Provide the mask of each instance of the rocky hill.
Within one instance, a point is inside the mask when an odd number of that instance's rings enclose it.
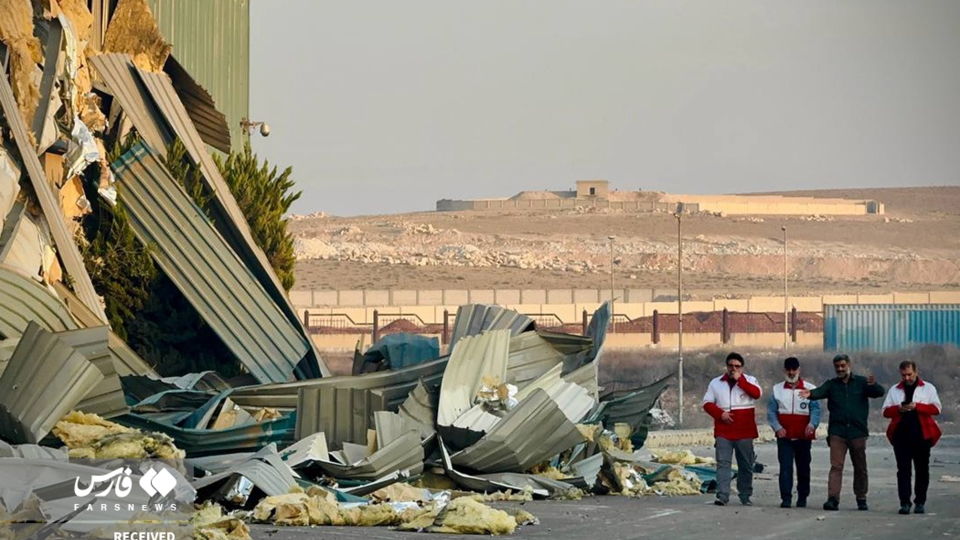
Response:
[[[672,215],[576,208],[572,210],[540,211],[423,213],[345,218],[322,215],[294,216],[291,225],[297,239],[297,289],[519,288],[609,288],[612,242],[614,279],[618,287],[665,288],[676,287],[677,221]],[[960,187],[926,188],[802,192],[797,195],[872,197],[887,204],[886,216],[721,216],[705,214],[685,216],[682,224],[684,288],[704,294],[744,295],[783,290],[783,224],[787,227],[788,274],[791,290],[797,293],[853,292],[960,289]]]

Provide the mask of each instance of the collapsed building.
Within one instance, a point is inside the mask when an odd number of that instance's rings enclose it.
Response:
[[[629,391],[606,395],[596,381],[611,309],[601,306],[585,336],[541,331],[529,317],[496,306],[468,305],[458,311],[448,356],[435,349],[402,360],[383,346],[371,371],[358,364],[357,375],[333,377],[312,343],[207,147],[229,149],[229,128],[210,97],[171,54],[144,0],[96,2],[92,13],[82,0],[0,1],[2,141],[0,169],[0,511],[74,531],[89,531],[66,501],[93,488],[59,489],[80,476],[102,477],[97,460],[130,459],[182,460],[191,470],[126,469],[139,486],[179,486],[165,495],[190,505],[213,501],[249,520],[291,524],[397,525],[417,530],[511,533],[519,517],[490,514],[490,529],[458,525],[457,516],[490,510],[462,496],[471,491],[489,497],[570,497],[585,493],[700,493],[701,478],[675,466],[642,464],[632,450],[643,444],[653,406],[669,379]],[[80,221],[92,205],[82,183],[85,169],[99,164],[95,193],[110,205],[122,203],[134,235],[246,373],[239,384],[211,371],[162,377],[109,325],[101,291],[96,290],[81,253]],[[181,143],[211,202],[204,211],[175,179],[162,156],[175,140]],[[188,518],[203,537],[244,537],[245,524],[237,517],[206,505]],[[141,140],[112,161],[106,149],[132,132]],[[138,502],[156,501],[150,491],[132,496]],[[103,42],[91,47],[90,31],[103,33]]]

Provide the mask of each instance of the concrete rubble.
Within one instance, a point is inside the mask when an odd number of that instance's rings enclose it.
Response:
[[[293,309],[191,120],[169,77],[189,77],[170,53],[145,0],[119,0],[99,47],[89,47],[92,14],[77,0],[0,2],[0,58],[7,62],[0,77],[0,349],[0,515],[40,522],[39,538],[54,530],[89,532],[95,527],[73,508],[73,497],[91,493],[96,481],[122,472],[137,504],[156,502],[157,486],[177,485],[160,499],[179,503],[188,516],[177,522],[198,539],[231,540],[250,538],[248,524],[391,526],[407,531],[507,535],[537,518],[490,508],[488,502],[537,498],[571,499],[591,494],[684,494],[699,490],[697,476],[661,456],[660,463],[644,464],[638,453],[653,406],[666,382],[603,397],[596,378],[611,306],[600,307],[586,336],[539,332],[532,318],[497,306],[467,305],[458,310],[449,355],[431,345],[413,357],[391,352],[370,372],[332,378]],[[100,297],[80,256],[80,221],[89,210],[80,173],[93,163],[103,166],[95,191],[113,207],[119,200],[136,220],[134,235],[150,245],[158,265],[221,338],[246,375],[230,382],[212,371],[161,377],[111,328]],[[212,194],[211,220],[174,181],[160,155],[178,136]],[[450,244],[438,253],[449,264],[550,266],[515,253],[482,256],[468,244]],[[346,256],[347,244],[321,249],[323,257],[403,260],[413,255],[362,243]],[[414,223],[399,223],[398,236],[444,240],[461,234]],[[143,140],[115,162],[108,163],[106,149],[134,129]],[[121,530],[149,527],[150,520],[129,511],[113,522]],[[362,230],[337,230],[336,237],[360,241]],[[118,460],[135,460],[138,465],[112,470]],[[166,464],[162,470],[145,466],[152,461]],[[79,477],[93,478],[82,490]],[[108,488],[100,499],[114,502]]]

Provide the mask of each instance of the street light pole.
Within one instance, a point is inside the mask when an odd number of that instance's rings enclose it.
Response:
[[[788,327],[788,306],[789,302],[788,297],[788,285],[787,262],[787,229],[785,225],[782,225],[781,229],[783,234],[783,269],[784,291],[784,349],[786,350],[789,345],[788,336],[789,332]]]
[[[610,329],[611,333],[615,333],[615,321],[614,298],[614,242],[617,236],[611,235],[607,237],[610,242],[610,296],[611,320]]]
[[[684,207],[683,203],[678,203],[675,215],[677,220],[678,254],[677,266],[678,290],[678,376],[679,383],[678,385],[679,399],[678,426],[682,426],[683,422],[684,385],[683,366],[683,319],[682,296],[682,216]]]

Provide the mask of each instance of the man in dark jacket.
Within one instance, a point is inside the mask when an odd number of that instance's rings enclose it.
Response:
[[[852,374],[850,359],[845,353],[834,356],[833,363],[837,377],[812,390],[800,390],[800,396],[810,400],[827,399],[827,407],[829,412],[828,437],[831,465],[828,481],[828,499],[823,506],[824,510],[838,510],[844,464],[848,451],[854,470],[854,492],[859,510],[867,510],[868,476],[866,454],[866,442],[869,434],[867,422],[869,410],[869,399],[884,397],[885,389],[877,383],[873,375],[866,377]]]
[[[933,384],[920,378],[916,363],[911,360],[906,360],[900,363],[901,382],[890,389],[883,405],[883,416],[891,419],[887,432],[887,437],[893,445],[897,464],[898,493],[900,500],[900,514],[909,514],[911,507],[910,501],[911,489],[911,467],[916,469],[914,512],[920,514],[924,513],[929,480],[929,462],[931,449],[938,441],[942,433],[934,417],[941,413],[941,403],[936,389]]]

